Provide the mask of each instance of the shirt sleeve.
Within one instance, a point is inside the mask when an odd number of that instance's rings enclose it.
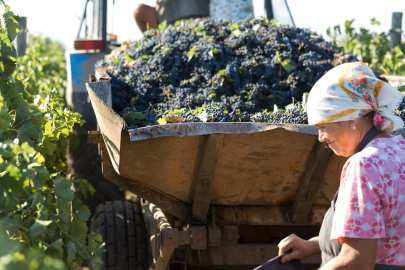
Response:
[[[332,231],[331,240],[338,240],[342,237],[371,239],[376,238],[382,238],[386,236],[385,225],[383,214],[383,208],[385,197],[385,190],[377,167],[366,162],[366,159],[355,155],[350,158],[345,165],[342,174],[338,197],[336,204]]]

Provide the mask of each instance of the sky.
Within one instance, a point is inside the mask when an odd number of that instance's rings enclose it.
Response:
[[[287,0],[294,20],[297,27],[308,28],[326,37],[326,30],[328,26],[332,27],[338,24],[343,25],[346,20],[354,18],[356,28],[362,26],[378,31],[388,31],[391,27],[392,12],[405,12],[405,0],[309,0]],[[28,32],[35,34],[42,34],[60,42],[68,49],[72,49],[77,35],[86,0],[71,0],[67,1],[57,0],[6,0],[12,11],[18,15],[27,17]],[[137,5],[141,3],[154,6],[157,0],[115,0],[115,7],[109,9],[109,18],[115,17],[108,22],[108,31],[118,35],[118,41],[141,39],[142,35],[133,18],[133,12]],[[265,15],[264,0],[253,0],[256,18]],[[381,22],[380,26],[371,27],[370,21],[374,18]],[[285,10],[275,7],[275,13],[286,14]],[[273,0],[276,5],[283,2],[285,0]],[[113,0],[108,0],[111,6]]]

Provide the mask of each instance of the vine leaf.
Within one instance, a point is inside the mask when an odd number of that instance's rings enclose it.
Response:
[[[13,41],[16,37],[19,32],[20,32],[20,28],[15,18],[14,17],[12,12],[8,12],[8,14],[11,13],[11,15],[5,19],[5,23],[6,23],[8,37],[10,41]]]
[[[89,208],[86,206],[84,205],[76,212],[75,217],[82,221],[88,221],[91,213],[90,212]]]
[[[30,228],[30,234],[32,237],[36,237],[40,235],[44,237],[47,229],[47,226],[52,223],[52,220],[35,220],[35,222]]]
[[[67,259],[68,263],[72,263],[73,261],[76,257],[76,247],[74,243],[70,241],[69,241],[66,246]]]
[[[67,201],[68,202],[72,201],[74,198],[74,191],[70,189],[70,188],[72,184],[70,181],[62,177],[59,177],[54,180],[55,189],[54,187],[55,194],[56,196],[61,197]]]
[[[25,122],[17,131],[18,137],[21,143],[22,142],[27,142],[31,144],[31,145],[34,144],[35,141],[38,141],[40,134],[39,127],[33,123],[31,122]]]
[[[76,240],[74,241],[80,245],[80,246],[84,247],[86,239],[87,227],[87,223],[84,221],[82,221],[75,215],[72,221],[69,231],[70,236],[74,239]]]

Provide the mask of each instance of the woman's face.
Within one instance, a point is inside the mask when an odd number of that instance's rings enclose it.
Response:
[[[319,131],[318,140],[322,142],[326,141],[335,154],[341,156],[348,157],[354,154],[356,150],[357,146],[360,142],[359,137],[355,129],[353,129],[354,123],[351,121],[345,121],[343,122],[336,122],[316,125]]]

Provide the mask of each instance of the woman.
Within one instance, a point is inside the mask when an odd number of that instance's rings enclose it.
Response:
[[[322,269],[405,269],[405,142],[400,135],[392,137],[385,132],[397,130],[403,126],[403,121],[392,113],[402,98],[402,94],[390,85],[378,80],[369,68],[364,63],[347,63],[334,68],[321,78],[312,89],[308,101],[308,112],[309,124],[315,125],[319,131],[319,141],[328,143],[329,147],[338,155],[347,157],[351,156],[343,167],[339,189],[324,219],[319,236],[306,241],[292,234],[280,242],[279,247],[280,255],[292,249],[291,253],[283,257],[282,262],[304,258],[317,253],[322,253]]]

